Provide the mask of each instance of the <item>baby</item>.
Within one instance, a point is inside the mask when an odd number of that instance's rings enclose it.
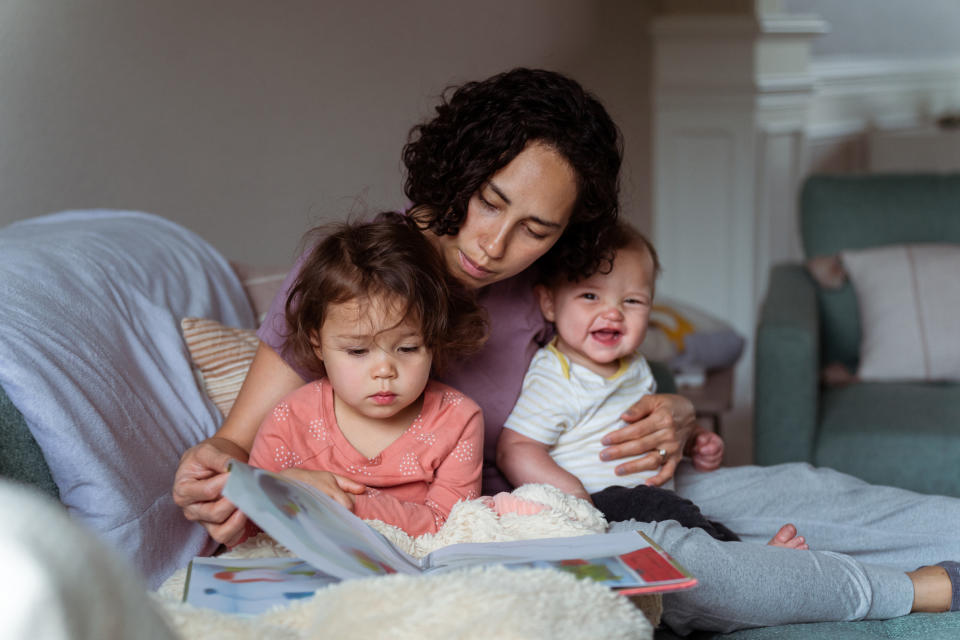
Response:
[[[660,262],[653,246],[641,233],[621,224],[613,243],[616,253],[611,269],[574,282],[559,269],[535,289],[545,318],[555,324],[556,338],[536,353],[525,376],[520,398],[505,424],[497,446],[497,464],[514,486],[535,482],[551,484],[568,493],[591,501],[611,521],[634,519],[643,522],[674,520],[685,526],[702,528],[720,540],[735,541],[740,539],[724,525],[706,519],[697,506],[668,489],[648,486],[643,483],[657,471],[617,477],[615,470],[617,463],[601,460],[597,455],[603,436],[621,426],[620,415],[641,396],[655,391],[655,382],[648,363],[637,350],[646,334]],[[808,548],[790,524],[782,527],[768,544],[793,548]],[[710,456],[719,456],[723,443],[717,435],[701,429],[693,444]]]

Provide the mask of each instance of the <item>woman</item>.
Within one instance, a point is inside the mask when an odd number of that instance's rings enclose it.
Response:
[[[492,464],[500,426],[515,402],[528,361],[548,331],[532,293],[532,274],[525,271],[549,250],[579,273],[591,272],[609,258],[601,239],[617,218],[621,145],[619,132],[600,103],[569,78],[545,71],[518,69],[486,80],[463,85],[438,107],[436,118],[414,129],[403,153],[407,172],[405,193],[415,205],[410,212],[440,251],[452,273],[479,293],[492,319],[491,336],[483,352],[442,380],[473,398],[483,407],[486,419],[485,492],[509,488]],[[311,375],[297,368],[285,351],[284,295],[279,295],[259,333],[262,343],[231,414],[216,435],[185,453],[175,480],[174,496],[188,518],[202,523],[215,539],[228,544],[239,537],[245,517],[220,495],[228,458],[246,459],[257,428],[267,410]],[[628,412],[631,424],[612,435],[605,453],[611,460],[665,450],[665,460],[658,480],[670,478],[693,426],[693,409],[683,397],[662,395],[644,399]],[[348,481],[318,472],[312,481],[330,493],[361,490]],[[628,474],[661,466],[661,455],[625,462],[620,472]],[[300,265],[296,264],[283,289],[288,289]]]
[[[405,193],[414,205],[410,212],[458,279],[477,290],[491,318],[491,336],[482,353],[464,362],[442,380],[473,398],[485,410],[485,493],[508,488],[493,464],[498,433],[517,398],[528,362],[548,333],[532,291],[531,266],[548,253],[572,266],[574,273],[589,274],[611,257],[603,238],[618,216],[617,189],[621,157],[619,133],[602,106],[574,81],[552,72],[520,69],[462,86],[437,108],[436,118],[414,129],[403,153],[407,172]],[[700,628],[723,630],[788,622],[897,616],[912,610],[941,610],[950,605],[951,581],[942,567],[915,567],[960,556],[960,543],[945,543],[960,526],[960,501],[947,499],[935,504],[923,496],[867,485],[828,470],[814,471],[801,465],[723,469],[706,475],[683,465],[676,477],[677,492],[699,504],[706,516],[724,522],[747,541],[773,529],[769,521],[795,521],[814,548],[846,550],[876,564],[866,564],[838,553],[797,551],[744,543],[719,543],[701,530],[685,529],[674,522],[631,524],[649,534],[699,577],[701,587],[665,598],[665,620],[679,631]],[[275,302],[259,334],[262,343],[232,412],[216,435],[184,453],[175,481],[174,498],[187,518],[202,523],[214,538],[229,545],[243,534],[244,516],[220,495],[230,457],[245,460],[263,415],[289,392],[303,384],[308,372],[298,371],[284,348],[283,294]],[[616,471],[623,475],[661,467],[652,482],[659,484],[673,475],[695,426],[692,406],[680,396],[647,395],[624,414],[626,426],[606,436],[603,459],[627,459]],[[882,537],[885,529],[897,535],[908,529],[906,520],[884,506],[892,502],[925,529],[920,551]],[[335,497],[364,490],[357,484],[325,472],[310,472],[309,482]],[[866,533],[842,535],[842,524],[855,520]],[[832,502],[850,506],[823,515]],[[883,544],[901,550],[884,557]],[[866,530],[865,518],[878,525]]]

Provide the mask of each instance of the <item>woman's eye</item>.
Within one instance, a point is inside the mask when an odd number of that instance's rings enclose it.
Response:
[[[477,197],[482,207],[488,210],[495,211],[496,207],[488,200],[482,195],[478,195]]]
[[[547,234],[542,233],[535,230],[531,227],[529,225],[525,225],[525,229],[529,235],[536,239],[541,240],[546,238]]]

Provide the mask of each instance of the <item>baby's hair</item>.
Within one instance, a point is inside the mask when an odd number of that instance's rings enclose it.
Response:
[[[322,362],[315,353],[314,345],[330,305],[357,299],[363,302],[380,296],[402,304],[400,318],[413,320],[420,326],[425,346],[432,351],[434,369],[440,372],[451,359],[476,353],[486,340],[488,324],[485,311],[477,303],[474,293],[450,275],[442,258],[410,218],[393,212],[378,214],[371,222],[350,222],[321,226],[310,231],[307,237],[323,236],[312,249],[288,294],[285,311],[290,334],[287,338],[287,352],[304,368],[319,375],[323,372]]]
[[[603,262],[593,273],[589,273],[585,276],[572,269],[565,268],[564,264],[554,260],[540,272],[539,283],[549,286],[554,286],[564,281],[573,282],[584,280],[596,273],[609,273],[613,268],[613,263],[616,257],[616,252],[626,248],[636,248],[645,250],[651,258],[653,263],[653,276],[655,281],[661,272],[661,265],[658,254],[653,244],[646,236],[624,220],[619,219],[604,235],[601,241],[608,251],[613,257]]]

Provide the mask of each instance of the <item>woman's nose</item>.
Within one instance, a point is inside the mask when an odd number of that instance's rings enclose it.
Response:
[[[485,254],[489,257],[495,259],[499,259],[503,257],[506,251],[508,240],[509,230],[506,224],[498,224],[489,228],[487,234],[481,238],[480,243]]]

